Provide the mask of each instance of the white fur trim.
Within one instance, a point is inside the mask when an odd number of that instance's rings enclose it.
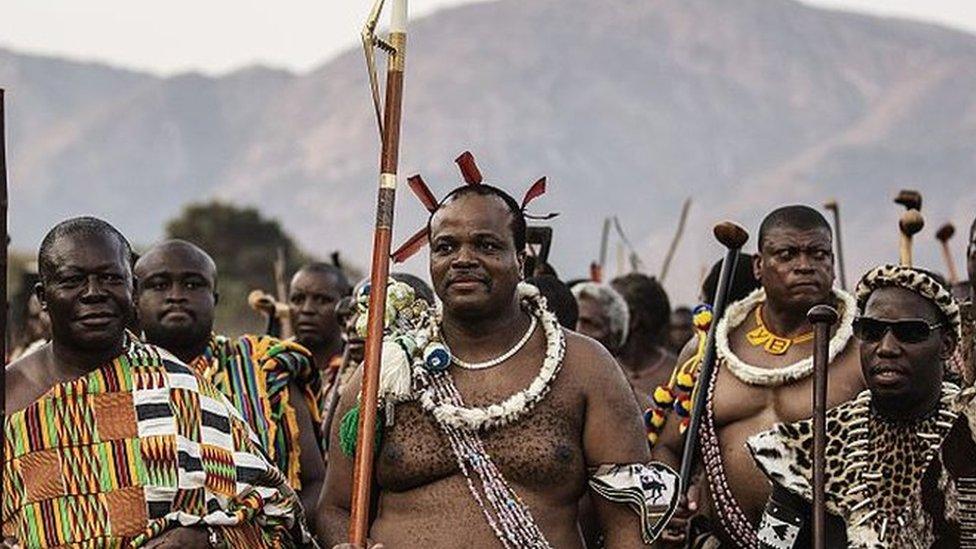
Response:
[[[765,301],[766,295],[764,289],[759,288],[742,300],[730,305],[716,328],[716,348],[719,358],[724,359],[729,371],[737,378],[746,384],[758,386],[779,386],[808,377],[813,371],[813,356],[786,366],[774,369],[758,367],[747,364],[734,354],[731,349],[728,336],[729,330],[740,326],[749,316],[754,307]],[[853,334],[852,325],[857,309],[856,299],[850,294],[835,287],[833,294],[842,304],[841,317],[837,331],[830,341],[828,363],[832,362],[847,346]]]

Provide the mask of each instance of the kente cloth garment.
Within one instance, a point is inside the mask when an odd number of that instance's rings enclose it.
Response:
[[[112,547],[137,546],[175,526],[207,525],[217,531],[229,547],[289,547],[306,539],[299,500],[282,475],[263,455],[258,438],[218,390],[171,356],[130,336],[124,352],[109,363],[80,378],[57,384],[26,408],[10,415],[4,423],[3,536],[16,538],[22,547]]]
[[[961,390],[953,384],[944,383],[938,407],[925,417],[914,422],[893,422],[882,417],[873,409],[869,391],[827,412],[826,511],[842,519],[847,547],[914,549],[976,547],[976,441],[973,430],[976,425],[976,389]],[[812,419],[790,424],[779,424],[769,431],[751,437],[747,445],[757,464],[776,486],[784,489],[808,507],[812,497]],[[781,520],[764,516],[759,536],[770,542],[762,547],[794,547],[787,541],[795,538],[803,524],[784,525]]]
[[[190,366],[218,388],[227,397],[257,434],[263,447],[267,450],[272,460],[286,476],[290,485],[296,490],[301,490],[300,472],[300,434],[290,388],[292,382],[302,389],[302,396],[307,403],[317,441],[322,440],[318,431],[321,421],[321,379],[309,352],[299,344],[267,336],[245,335],[235,339],[215,334],[204,353],[191,362]]]

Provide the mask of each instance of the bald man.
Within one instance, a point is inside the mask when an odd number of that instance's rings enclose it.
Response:
[[[199,247],[183,240],[171,240],[156,245],[144,254],[135,264],[135,275],[140,282],[137,291],[137,307],[142,331],[147,342],[165,348],[218,387],[242,414],[257,434],[272,460],[285,475],[307,508],[313,508],[324,480],[324,469],[318,441],[318,426],[321,420],[317,405],[320,379],[309,352],[300,345],[266,336],[246,335],[233,339],[213,333],[215,307],[218,301],[216,265],[211,257]]]

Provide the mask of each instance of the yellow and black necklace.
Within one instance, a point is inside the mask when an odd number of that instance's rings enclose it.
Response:
[[[813,331],[791,338],[782,337],[773,333],[766,327],[762,317],[762,305],[756,307],[755,318],[756,327],[747,333],[747,341],[753,346],[757,347],[762,346],[766,352],[775,355],[783,355],[794,345],[812,341],[814,337]]]

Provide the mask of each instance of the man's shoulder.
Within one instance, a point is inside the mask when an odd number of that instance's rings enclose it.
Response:
[[[586,369],[603,367],[608,364],[616,365],[616,361],[600,343],[590,338],[570,330],[564,330],[566,341],[566,348],[564,360],[566,366],[570,366],[574,369]]]
[[[566,351],[563,368],[564,372],[562,376],[569,377],[575,385],[581,387],[585,393],[605,393],[618,389],[625,389],[629,395],[630,387],[622,368],[603,346],[591,338],[566,330]]]

